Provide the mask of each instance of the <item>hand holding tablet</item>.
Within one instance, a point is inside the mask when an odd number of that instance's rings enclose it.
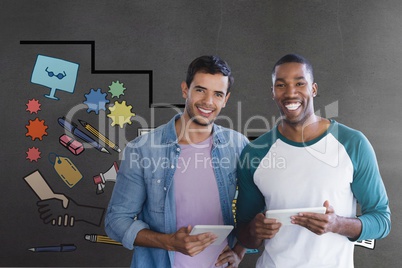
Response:
[[[195,225],[190,233],[190,235],[195,235],[208,232],[214,233],[217,237],[217,238],[214,243],[211,244],[214,245],[220,245],[230,233],[232,231],[233,227],[232,225]]]
[[[276,219],[284,225],[291,225],[291,221],[290,217],[293,216],[297,215],[298,213],[307,212],[311,212],[316,213],[325,214],[326,211],[326,207],[310,207],[308,208],[302,208],[290,209],[270,210],[266,211],[266,212],[265,216],[268,218],[272,218]]]

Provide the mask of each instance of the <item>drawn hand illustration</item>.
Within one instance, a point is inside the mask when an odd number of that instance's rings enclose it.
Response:
[[[49,199],[41,200],[37,202],[38,210],[40,217],[46,225],[47,224],[52,223],[52,225],[62,226],[66,227],[70,226],[70,227],[74,226],[75,222],[81,221],[98,226],[100,226],[102,218],[104,213],[104,209],[102,208],[93,207],[80,205],[70,198],[68,198],[68,204],[65,208],[61,201],[61,200],[54,198]]]
[[[104,213],[105,209],[103,208],[81,205],[76,203],[75,201],[63,194],[58,193],[54,193],[40,172],[37,170],[23,178],[39,198],[41,200],[37,202],[38,207],[38,211],[42,220],[46,224],[52,223],[54,225],[67,227],[68,226],[74,226],[75,222],[81,221],[98,226],[100,226]]]
[[[63,207],[67,208],[69,200],[68,199],[64,194],[56,193],[55,194],[43,177],[39,170],[36,170],[30,174],[25,177],[24,179],[39,198],[40,200],[44,200],[53,198],[62,201]]]

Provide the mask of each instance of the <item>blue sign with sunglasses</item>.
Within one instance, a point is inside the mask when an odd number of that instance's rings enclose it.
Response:
[[[41,85],[50,88],[50,93],[45,95],[45,97],[56,100],[60,100],[55,96],[56,90],[60,90],[68,92],[73,94],[75,86],[78,72],[79,64],[56,58],[46,56],[42,55],[38,55],[33,71],[31,79],[32,83]]]

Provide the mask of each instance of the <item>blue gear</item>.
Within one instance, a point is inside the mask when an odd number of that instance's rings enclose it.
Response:
[[[93,111],[97,114],[99,114],[99,111],[102,110],[106,111],[106,104],[110,102],[107,98],[106,100],[107,93],[102,93],[101,89],[99,88],[95,91],[92,87],[89,94],[85,94],[86,99],[87,100],[83,102],[88,106],[87,112],[89,113]]]

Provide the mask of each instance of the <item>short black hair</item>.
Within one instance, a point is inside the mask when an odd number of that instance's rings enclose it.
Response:
[[[272,70],[272,79],[275,74],[275,71],[276,67],[285,63],[292,63],[292,62],[296,63],[300,63],[305,65],[307,70],[310,74],[313,81],[314,81],[313,68],[311,63],[304,57],[298,54],[287,54],[278,60],[275,64]]]
[[[201,72],[211,74],[221,73],[223,75],[228,77],[228,84],[227,93],[229,93],[232,86],[234,82],[234,79],[230,68],[226,61],[217,56],[211,55],[206,56],[202,56],[195,59],[191,62],[189,66],[187,71],[186,82],[187,86],[190,87],[192,80],[193,82],[194,77],[197,72]]]

